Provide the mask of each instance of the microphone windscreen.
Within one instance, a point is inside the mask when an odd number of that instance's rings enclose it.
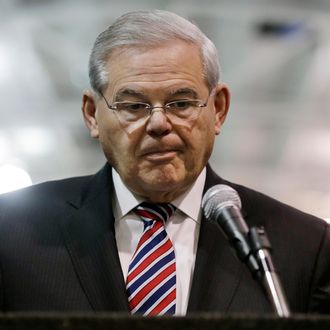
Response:
[[[236,190],[227,185],[220,184],[213,186],[207,190],[202,200],[202,207],[205,215],[207,219],[211,220],[215,218],[219,211],[225,207],[234,206],[241,210],[241,201],[239,196]]]

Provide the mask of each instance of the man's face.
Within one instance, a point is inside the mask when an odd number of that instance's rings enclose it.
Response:
[[[157,48],[133,50],[129,49],[118,51],[112,54],[107,66],[109,74],[109,83],[103,94],[110,104],[117,101],[125,101],[142,102],[157,106],[161,106],[169,102],[181,99],[200,99],[204,101],[209,97],[207,107],[202,108],[198,117],[193,122],[179,123],[170,120],[161,109],[155,109],[150,117],[141,122],[128,124],[121,122],[118,116],[113,110],[109,110],[104,100],[100,98],[93,97],[91,93],[86,92],[83,99],[83,109],[86,123],[93,137],[98,138],[108,160],[120,175],[125,184],[135,193],[154,202],[167,202],[172,200],[182,193],[194,182],[209,159],[215,139],[215,135],[219,133],[228,109],[229,93],[225,85],[219,85],[210,96],[209,90],[203,77],[203,70],[199,51],[196,46],[178,40],[172,43],[168,43]]]

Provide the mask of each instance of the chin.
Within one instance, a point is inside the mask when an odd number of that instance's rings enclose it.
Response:
[[[182,168],[177,168],[171,165],[162,167],[158,168],[158,167],[152,169],[147,173],[146,174],[146,178],[150,183],[154,183],[158,185],[167,184],[176,184],[184,179],[185,175],[181,169]]]
[[[179,186],[180,186],[181,181],[176,178],[168,177],[161,177],[157,176],[157,177],[148,178],[148,179],[143,182],[145,182],[145,186],[155,191],[163,191],[163,192],[172,190]]]
[[[186,174],[179,171],[163,171],[151,170],[146,176],[140,177],[141,181],[141,186],[146,191],[163,194],[171,194],[177,192],[183,192],[189,185],[189,178]]]

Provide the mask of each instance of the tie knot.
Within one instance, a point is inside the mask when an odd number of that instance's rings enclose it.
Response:
[[[174,213],[176,208],[172,204],[168,203],[163,203],[155,204],[147,202],[143,202],[134,209],[135,213],[139,216],[140,216],[143,221],[147,222],[155,220],[157,221],[161,221],[165,223],[173,214]]]

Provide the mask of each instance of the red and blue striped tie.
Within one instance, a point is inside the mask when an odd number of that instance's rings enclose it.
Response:
[[[174,314],[176,309],[176,269],[174,248],[165,230],[164,224],[171,216],[175,212],[175,207],[170,204],[153,204],[144,202],[137,207],[134,211],[144,221],[144,230],[131,261],[130,261],[126,283],[129,305],[132,314],[154,315]]]

